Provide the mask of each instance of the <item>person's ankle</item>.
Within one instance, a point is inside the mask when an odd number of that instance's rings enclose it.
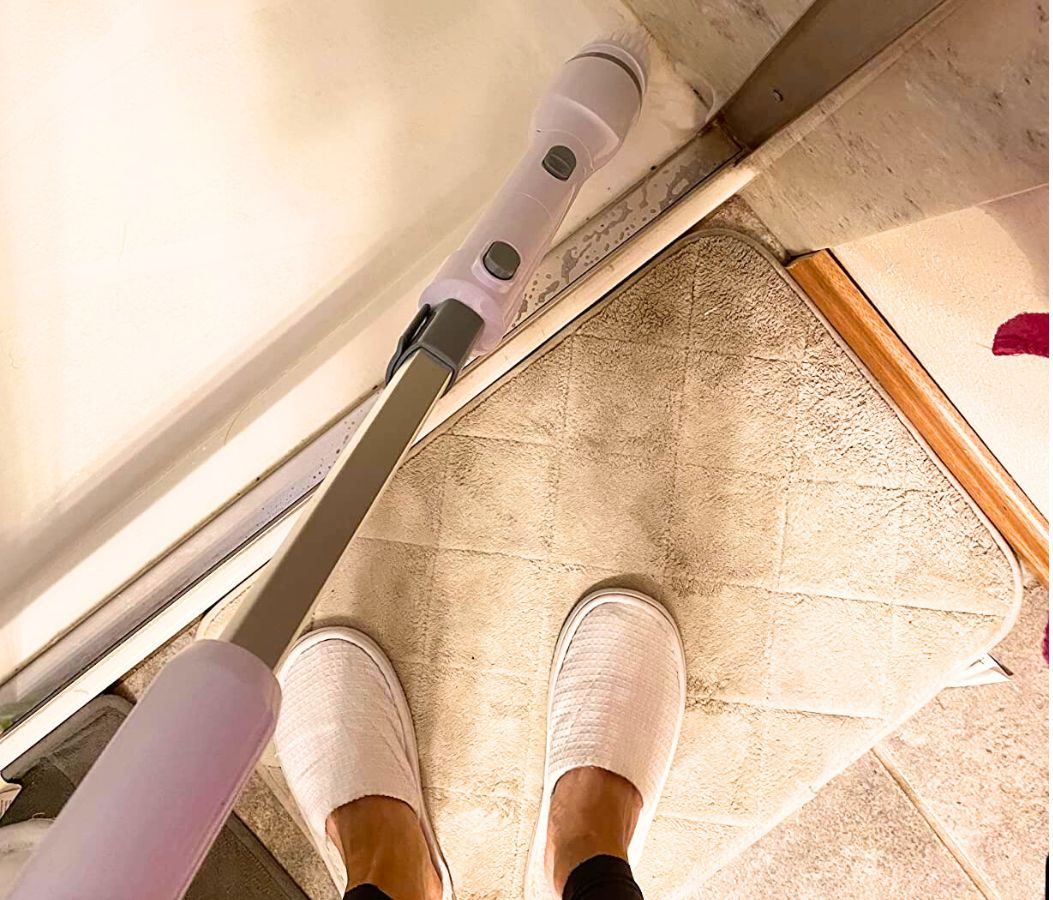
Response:
[[[560,895],[569,876],[578,865],[594,857],[604,855],[628,860],[628,848],[642,805],[642,799],[636,788],[622,777],[603,769],[588,767],[570,770],[557,781],[552,794],[548,825],[548,841],[545,853],[546,867],[556,891]]]
[[[371,796],[362,798],[333,811],[326,821],[327,834],[339,849],[345,865],[348,890],[362,884],[374,885],[395,900],[440,900],[442,893],[441,879],[436,871],[418,817],[406,803],[389,797]]]

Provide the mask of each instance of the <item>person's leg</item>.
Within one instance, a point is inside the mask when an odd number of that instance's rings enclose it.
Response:
[[[632,879],[628,862],[628,848],[642,805],[642,797],[629,781],[605,769],[590,767],[571,769],[559,778],[552,793],[546,851],[546,869],[551,871],[555,890],[568,900],[581,900],[605,898],[612,900],[636,900],[643,897]]]
[[[683,716],[686,690],[686,667],[679,633],[672,619],[657,602],[633,591],[599,591],[580,601],[570,614],[558,640],[550,682],[548,736],[541,810],[528,866],[526,893],[529,900],[642,900],[642,894],[632,875],[630,863],[637,861],[673,758]]]
[[[393,900],[390,896],[373,885],[360,885],[347,892],[344,896],[344,900]]]
[[[429,823],[423,799],[412,720],[398,677],[381,649],[363,633],[347,628],[330,628],[308,634],[292,649],[277,673],[284,694],[275,740],[278,757],[296,803],[339,891],[356,900],[438,900],[452,895],[449,875]]]
[[[440,900],[442,893],[441,880],[433,864],[417,814],[404,802],[387,797],[367,796],[338,808],[331,813],[326,822],[326,833],[339,850],[346,869],[349,895],[355,898],[386,897],[395,900],[418,898],[425,900]]]

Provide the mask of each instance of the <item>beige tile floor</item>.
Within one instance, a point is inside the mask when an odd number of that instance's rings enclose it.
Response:
[[[826,786],[812,801],[710,879],[699,898],[745,898],[830,900],[856,898],[987,898],[1001,900],[1027,900],[1042,897],[1048,837],[1048,670],[1040,654],[1041,639],[1048,612],[1048,592],[1031,579],[1017,626],[991,654],[1014,673],[1009,683],[969,688],[948,688],[893,735]]]

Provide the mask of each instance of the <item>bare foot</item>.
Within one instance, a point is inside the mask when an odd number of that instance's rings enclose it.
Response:
[[[607,770],[590,767],[571,769],[559,778],[552,793],[545,853],[546,872],[550,875],[558,896],[562,896],[564,886],[570,874],[577,865],[595,856],[608,855],[627,860],[627,849],[643,804],[639,792],[629,781]]]
[[[368,796],[335,809],[326,820],[326,832],[340,850],[347,872],[347,890],[362,884],[373,884],[395,900],[442,900],[442,882],[434,866],[417,816],[407,804],[388,797]]]

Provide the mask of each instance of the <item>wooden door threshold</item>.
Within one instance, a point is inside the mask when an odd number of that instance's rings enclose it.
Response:
[[[1049,576],[1048,522],[954,406],[899,337],[827,249],[799,257],[787,266],[791,275],[867,368],[977,505],[984,512],[1026,566],[1048,587]]]

